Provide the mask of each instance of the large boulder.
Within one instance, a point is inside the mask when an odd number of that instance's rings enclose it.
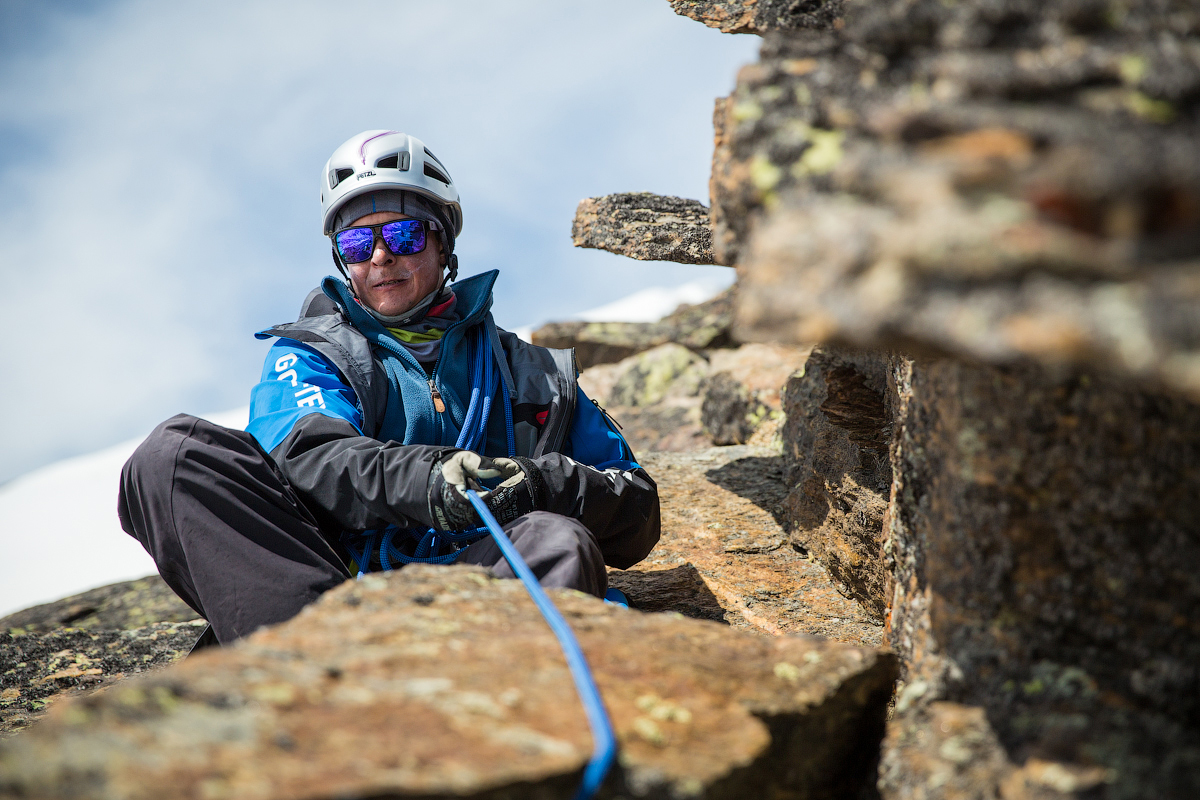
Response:
[[[409,796],[458,798],[557,797],[571,794],[592,748],[587,723],[555,640],[518,581],[491,579],[479,568],[410,566],[398,572],[345,583],[283,625],[258,632],[235,646],[205,652],[167,670],[55,708],[44,722],[0,746],[0,794],[25,797],[224,798],[311,798]],[[551,593],[578,635],[614,722],[621,750],[603,796],[759,798],[765,796],[846,797],[869,785],[895,668],[892,655],[805,637],[764,637],[741,633],[715,623],[630,611],[569,591]]]
[[[895,480],[886,523],[887,549],[895,580],[888,636],[910,667],[890,728],[881,782],[885,797],[1025,796],[1066,796],[1182,798],[1200,796],[1200,575],[1191,567],[1200,557],[1200,404],[1087,376],[1060,376],[1035,367],[1001,369],[937,361],[911,363],[896,370]],[[927,792],[938,774],[944,783],[970,785],[971,793]]]

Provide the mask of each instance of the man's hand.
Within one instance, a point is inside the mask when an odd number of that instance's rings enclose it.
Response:
[[[538,468],[528,459],[487,458],[471,451],[459,450],[439,460],[431,470],[428,489],[429,507],[434,526],[440,530],[461,530],[479,527],[482,523],[466,496],[468,490],[479,490],[488,508],[502,525],[545,505],[544,482]],[[501,483],[493,490],[485,491],[481,481],[501,478]]]

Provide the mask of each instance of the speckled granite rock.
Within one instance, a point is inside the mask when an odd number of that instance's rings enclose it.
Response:
[[[642,192],[617,194],[582,200],[577,207],[572,228],[573,246],[599,249],[640,260],[663,261],[691,264],[713,264],[709,217],[709,209],[699,201]]]
[[[946,362],[895,362],[892,380],[897,392],[894,499],[885,522],[895,586],[888,639],[910,665],[885,747],[881,786],[885,797],[1042,797],[1059,784],[1067,796],[1185,798],[1200,795],[1200,580],[1193,567],[1200,559],[1200,405],[1091,377],[1058,377],[1034,367],[1005,370]],[[970,786],[969,793],[930,788],[931,784]],[[943,734],[957,726],[969,731],[957,740]]]
[[[796,342],[839,340],[864,346],[953,354],[997,364],[1027,362],[1100,371],[1200,396],[1200,147],[1200,13],[1194,3],[1147,0],[1116,5],[1078,0],[1020,2],[913,0],[896,4],[850,0],[837,30],[766,39],[760,63],[744,68],[719,124],[712,186],[715,256],[722,263],[738,263],[743,289],[738,311],[741,337]]]
[[[22,633],[18,627],[0,634],[0,739],[21,730],[43,715],[49,707],[65,698],[88,692],[130,676],[172,663],[187,654],[207,624],[202,619],[188,622],[164,622],[126,630],[59,628],[43,633]]]
[[[592,746],[583,714],[557,644],[518,582],[488,579],[477,567],[413,567],[335,588],[288,623],[255,634],[236,646],[207,652],[161,672],[55,708],[45,722],[0,746],[0,794],[28,797],[226,798],[443,797],[557,797],[570,795]],[[749,636],[718,624],[625,610],[576,593],[555,591],[554,599],[570,620],[586,652],[618,731],[622,755],[604,795],[756,798],[767,796],[845,797],[873,778],[871,742],[880,732],[896,664],[890,655],[809,638]]]
[[[712,299],[700,304],[683,306],[657,323],[592,322],[559,322],[546,324],[532,333],[532,343],[551,348],[575,348],[577,361],[581,369],[605,363],[614,363],[643,351],[668,343],[674,343],[696,350],[733,346],[729,331],[733,316],[733,301],[737,287],[731,287]]]
[[[797,31],[811,29],[826,29],[833,25],[841,9],[842,0],[669,0],[675,13],[689,17],[726,33],[749,33],[762,34],[772,31]]]

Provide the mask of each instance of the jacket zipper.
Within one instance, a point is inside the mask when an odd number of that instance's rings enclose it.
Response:
[[[430,376],[426,378],[431,392],[431,396],[436,413],[444,413],[446,409],[442,396],[434,384],[433,378]]]

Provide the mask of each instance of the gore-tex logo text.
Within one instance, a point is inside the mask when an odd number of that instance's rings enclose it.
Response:
[[[370,170],[359,173],[357,176],[357,180],[360,180],[366,177],[374,176],[377,174],[373,171]]]
[[[289,353],[278,358],[274,366],[277,380],[289,381],[293,387],[299,386],[298,374],[293,365],[299,360],[295,354]],[[303,388],[294,393],[298,406],[305,407],[315,407],[324,409],[326,407],[320,387],[307,384]]]

